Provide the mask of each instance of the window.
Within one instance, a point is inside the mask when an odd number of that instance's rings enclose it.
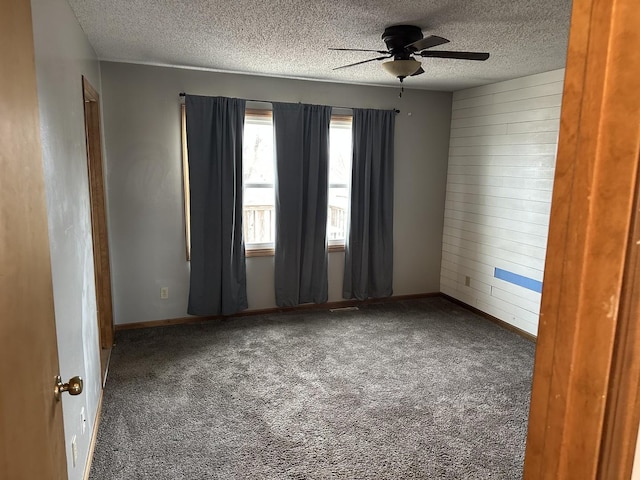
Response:
[[[243,146],[243,232],[247,256],[273,255],[276,231],[275,214],[275,169],[272,110],[246,109]],[[352,155],[351,134],[351,115],[332,115],[330,126],[330,144],[327,236],[330,251],[341,251],[344,247],[347,231],[350,194],[351,159]],[[187,163],[185,108],[182,104],[182,130],[183,164],[187,252],[187,261],[190,255],[188,161]]]
[[[262,110],[246,109],[243,144],[243,231],[246,250],[254,255],[265,254],[272,254],[275,240],[275,172],[273,130],[272,115],[270,110]]]
[[[327,234],[329,247],[344,246],[346,238],[350,200],[350,190],[352,147],[351,116],[341,115],[332,115],[330,127],[330,149]]]

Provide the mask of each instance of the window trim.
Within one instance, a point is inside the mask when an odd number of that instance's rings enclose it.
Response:
[[[275,253],[275,243],[266,242],[254,243],[249,243],[245,242],[245,256],[250,257],[273,256]],[[267,119],[272,126],[273,115],[271,107],[267,108],[245,108],[245,123],[250,116],[259,121],[262,120],[266,123]],[[243,183],[243,191],[248,188],[273,188],[275,193],[275,183]]]
[[[181,111],[181,141],[182,163],[183,187],[184,228],[185,234],[186,256],[186,261],[190,263],[191,257],[191,241],[190,218],[190,195],[189,172],[186,127],[186,107],[184,103],[181,103],[180,107]]]
[[[259,248],[253,248],[247,249],[245,246],[245,257],[258,257],[275,256],[275,247]],[[264,244],[252,244],[255,245],[266,245]]]
[[[331,114],[330,127],[347,128],[352,129],[353,118],[352,114]],[[328,249],[328,253],[337,252],[344,252],[346,248],[346,243],[348,238],[349,232],[346,230],[344,239],[337,239],[333,240],[327,239]],[[343,188],[350,189],[351,185],[347,183],[329,183],[328,188]]]

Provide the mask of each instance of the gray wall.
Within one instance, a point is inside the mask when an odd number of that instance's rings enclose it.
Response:
[[[108,62],[102,62],[102,76],[107,164],[107,180],[110,211],[109,221],[113,271],[115,322],[121,324],[184,317],[186,313],[189,271],[184,249],[178,92],[184,91],[194,94],[228,96],[270,101],[304,102],[340,106],[402,109],[396,123],[394,295],[439,292],[439,283],[444,203],[452,93],[406,90],[402,99],[398,98],[399,88],[370,87],[209,72]],[[247,258],[249,309],[274,308],[273,257]],[[331,253],[329,261],[329,301],[341,300],[343,253]],[[160,287],[169,287],[169,300],[160,300]]]
[[[32,0],[32,8],[36,65],[47,203],[60,374],[65,380],[75,375],[81,375],[85,381],[83,394],[76,397],[63,395],[63,414],[69,479],[82,479],[87,459],[101,388],[97,321],[84,126],[82,75],[86,76],[96,89],[100,89],[100,76],[99,65],[94,52],[65,0]],[[71,438],[77,436],[78,462],[74,468],[71,453]],[[86,413],[86,429],[83,435],[80,413],[83,407]]]
[[[560,117],[564,70],[561,69],[460,91],[454,92],[445,215],[441,285],[442,291],[533,335],[537,335],[541,293],[495,277],[497,268],[540,282],[543,277]]]

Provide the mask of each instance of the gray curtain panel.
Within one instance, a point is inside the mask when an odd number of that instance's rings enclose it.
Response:
[[[350,228],[346,247],[343,292],[343,297],[362,300],[372,297],[386,297],[392,295],[393,260],[393,191],[394,137],[395,111],[390,111],[363,109],[354,109],[352,129],[353,135],[353,151],[350,220]]]
[[[186,95],[186,120],[191,208],[191,268],[188,313],[194,315],[229,315],[247,308],[245,254],[242,229],[242,156],[245,101],[238,99]]]
[[[326,224],[327,220],[329,141],[329,129],[332,107],[312,105],[273,103],[276,161],[276,230],[275,255],[275,283],[276,305],[281,306],[291,306],[309,302],[322,303],[328,299]]]

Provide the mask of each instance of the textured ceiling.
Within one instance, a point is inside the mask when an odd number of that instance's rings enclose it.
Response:
[[[448,38],[452,42],[434,49],[491,52],[490,60],[483,62],[428,58],[421,59],[426,74],[406,79],[404,87],[451,91],[564,67],[571,6],[571,0],[456,0],[404,1],[270,0],[68,0],[100,59],[118,61],[201,68],[221,71],[377,85],[397,85],[398,81],[383,70],[379,61],[333,72],[334,67],[378,56],[374,53],[328,51],[329,47],[386,49],[380,35],[388,25],[411,24],[421,27],[425,35],[434,34]]]

